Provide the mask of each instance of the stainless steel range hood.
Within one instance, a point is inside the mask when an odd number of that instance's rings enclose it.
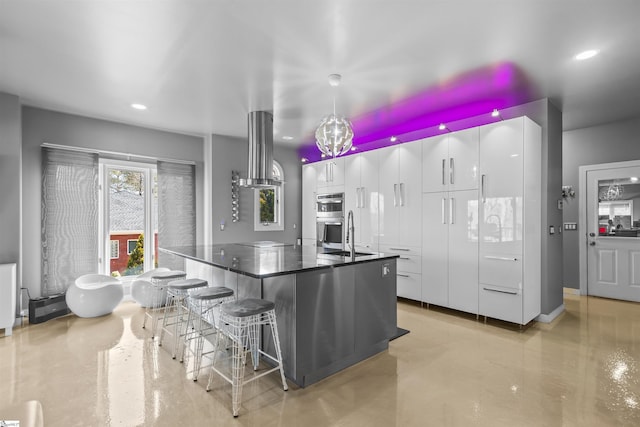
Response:
[[[248,167],[247,178],[238,180],[241,187],[258,188],[277,186],[281,186],[281,181],[273,179],[273,117],[271,113],[266,111],[255,111],[248,114]]]

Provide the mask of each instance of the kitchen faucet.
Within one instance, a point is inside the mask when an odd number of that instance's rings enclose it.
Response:
[[[347,224],[346,243],[349,244],[350,250],[350,255],[353,259],[355,256],[355,229],[354,225],[353,210],[349,210],[347,218]],[[351,244],[350,241],[350,236],[351,238]]]

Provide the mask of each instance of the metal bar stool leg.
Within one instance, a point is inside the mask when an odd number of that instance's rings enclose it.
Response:
[[[277,328],[274,303],[269,301],[257,299],[244,299],[220,305],[220,326],[214,349],[215,352],[207,386],[207,392],[211,389],[212,379],[215,372],[232,385],[232,411],[234,417],[238,417],[241,403],[243,385],[279,369],[284,391],[288,390],[282,362],[282,356]],[[231,379],[217,367],[220,342],[223,336],[230,338],[232,347],[231,366]],[[277,365],[259,374],[254,374],[249,379],[244,379],[247,352],[251,352],[254,370],[257,370],[261,354]],[[264,325],[269,325],[276,352],[275,357],[260,349],[260,328]]]
[[[224,287],[209,287],[195,290],[190,293],[187,299],[187,305],[191,306],[192,313],[193,312],[191,325],[187,325],[187,328],[193,327],[193,333],[185,336],[185,341],[195,340],[194,351],[194,367],[193,380],[197,381],[204,353],[204,345],[207,338],[217,333],[217,322],[215,314],[215,310],[220,304],[234,300],[234,293],[232,289]],[[187,343],[184,343],[183,358],[187,348]]]
[[[164,308],[164,314],[158,342],[159,347],[162,345],[163,336],[165,332],[172,334],[173,338],[172,359],[176,358],[180,342],[180,338],[183,338],[187,332],[185,315],[190,311],[186,304],[188,293],[194,290],[206,287],[209,283],[205,280],[193,278],[191,279],[175,280],[168,283],[167,288],[167,301]]]

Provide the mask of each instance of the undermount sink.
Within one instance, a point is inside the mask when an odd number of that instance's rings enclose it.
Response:
[[[334,251],[328,251],[324,253],[327,255],[334,255],[346,257],[350,257],[351,255],[350,251],[345,251],[338,250]],[[368,256],[372,255],[371,253],[355,252],[355,256]]]

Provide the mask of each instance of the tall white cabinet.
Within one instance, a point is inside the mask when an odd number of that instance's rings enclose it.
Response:
[[[303,237],[315,231],[315,192],[329,192],[345,188],[346,210],[354,210],[357,249],[399,254],[397,265],[397,296],[525,325],[540,314],[541,298],[541,128],[527,117],[521,117],[372,151],[316,163],[314,172],[303,171]],[[313,228],[307,226],[309,214],[313,222]]]
[[[473,313],[478,313],[478,185],[479,163],[479,132],[477,127],[437,137],[425,139],[422,143],[423,197],[423,222],[422,265],[423,276],[422,285],[422,301]]]
[[[313,164],[302,165],[302,244],[306,246],[316,246],[316,206],[317,184],[317,167]]]
[[[525,324],[540,314],[541,292],[541,128],[527,117],[520,117],[480,127],[480,163],[481,185],[479,263],[479,311],[481,315],[521,324]]]
[[[378,251],[378,215],[379,211],[378,198],[378,151],[369,151],[344,158],[345,164],[345,221],[349,210],[354,212],[355,240],[356,249],[360,251]],[[345,233],[348,227],[344,227]]]
[[[397,254],[401,257],[397,261],[397,296],[419,300],[421,296],[422,268],[421,264],[422,226],[422,208],[421,191],[422,183],[421,152],[422,148],[420,140],[384,148],[379,150],[379,248],[380,252]]]

